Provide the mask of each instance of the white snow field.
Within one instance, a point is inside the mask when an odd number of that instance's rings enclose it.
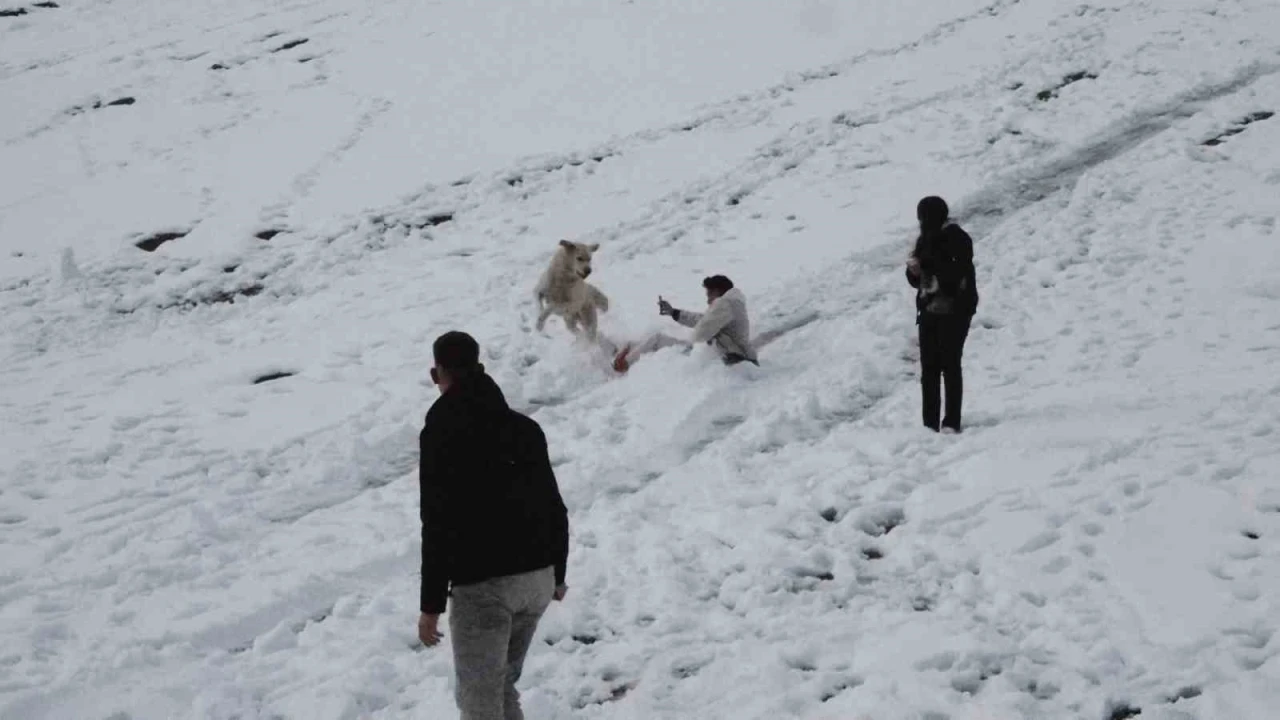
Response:
[[[456,718],[448,646],[425,651],[416,639],[419,544],[416,434],[436,392],[427,379],[432,339],[454,327],[473,333],[512,404],[546,429],[573,527],[568,599],[548,611],[522,681],[528,720],[683,718],[893,720],[1266,720],[1280,717],[1280,116],[1280,6],[1273,0],[805,0],[281,1],[0,0],[0,545],[0,718],[19,720]],[[612,298],[604,332],[619,341],[676,325],[656,316],[656,295],[696,308],[703,275],[725,272],[747,293],[757,331],[775,334],[758,367],[722,367],[708,349],[657,352],[615,377],[553,318],[543,336],[532,330],[532,287],[561,237],[601,243],[592,280]],[[966,434],[940,437],[920,428],[912,292],[901,275],[919,197],[943,194],[974,237],[982,301],[966,350]]]

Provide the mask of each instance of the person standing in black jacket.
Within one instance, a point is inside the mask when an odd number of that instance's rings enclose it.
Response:
[[[949,220],[949,209],[942,197],[930,196],[922,199],[917,206],[920,234],[907,263],[906,276],[911,286],[917,289],[916,301],[921,368],[923,423],[934,431],[962,432],[961,413],[963,390],[961,363],[964,345],[979,301],[973,257],[972,239],[963,229]],[[941,385],[945,378],[945,411],[940,422]]]
[[[428,647],[440,643],[439,619],[452,595],[449,618],[456,677],[456,699],[463,720],[523,720],[516,684],[538,623],[551,601],[564,599],[568,543],[568,517],[549,458],[545,434],[535,421],[511,409],[499,387],[484,371],[475,339],[456,330],[438,337],[433,347],[435,365],[430,374],[443,393],[428,411],[420,438],[420,474],[422,550],[419,638]]]

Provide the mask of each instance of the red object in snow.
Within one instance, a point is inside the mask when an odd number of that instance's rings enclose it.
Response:
[[[630,349],[630,345],[627,345],[616,355],[613,361],[612,366],[615,371],[619,373],[625,373],[629,368],[630,364],[627,358],[627,354]]]

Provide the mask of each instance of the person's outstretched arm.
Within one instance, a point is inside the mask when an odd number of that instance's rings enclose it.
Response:
[[[670,316],[675,321],[687,327],[694,328],[703,317],[701,313],[675,308],[661,297],[659,297],[659,307],[660,315]]]

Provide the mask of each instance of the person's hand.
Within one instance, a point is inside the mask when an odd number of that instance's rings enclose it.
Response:
[[[418,635],[421,642],[428,647],[433,647],[437,645],[444,636],[438,629],[439,615],[433,614],[421,613],[418,623]]]
[[[920,263],[918,258],[913,254],[908,257],[907,266],[908,271],[917,276],[920,272]]]
[[[556,601],[563,601],[568,591],[568,585],[561,584],[554,589],[553,598]]]
[[[660,296],[658,302],[660,315],[664,316],[668,316],[672,315],[674,309],[672,305]]]

